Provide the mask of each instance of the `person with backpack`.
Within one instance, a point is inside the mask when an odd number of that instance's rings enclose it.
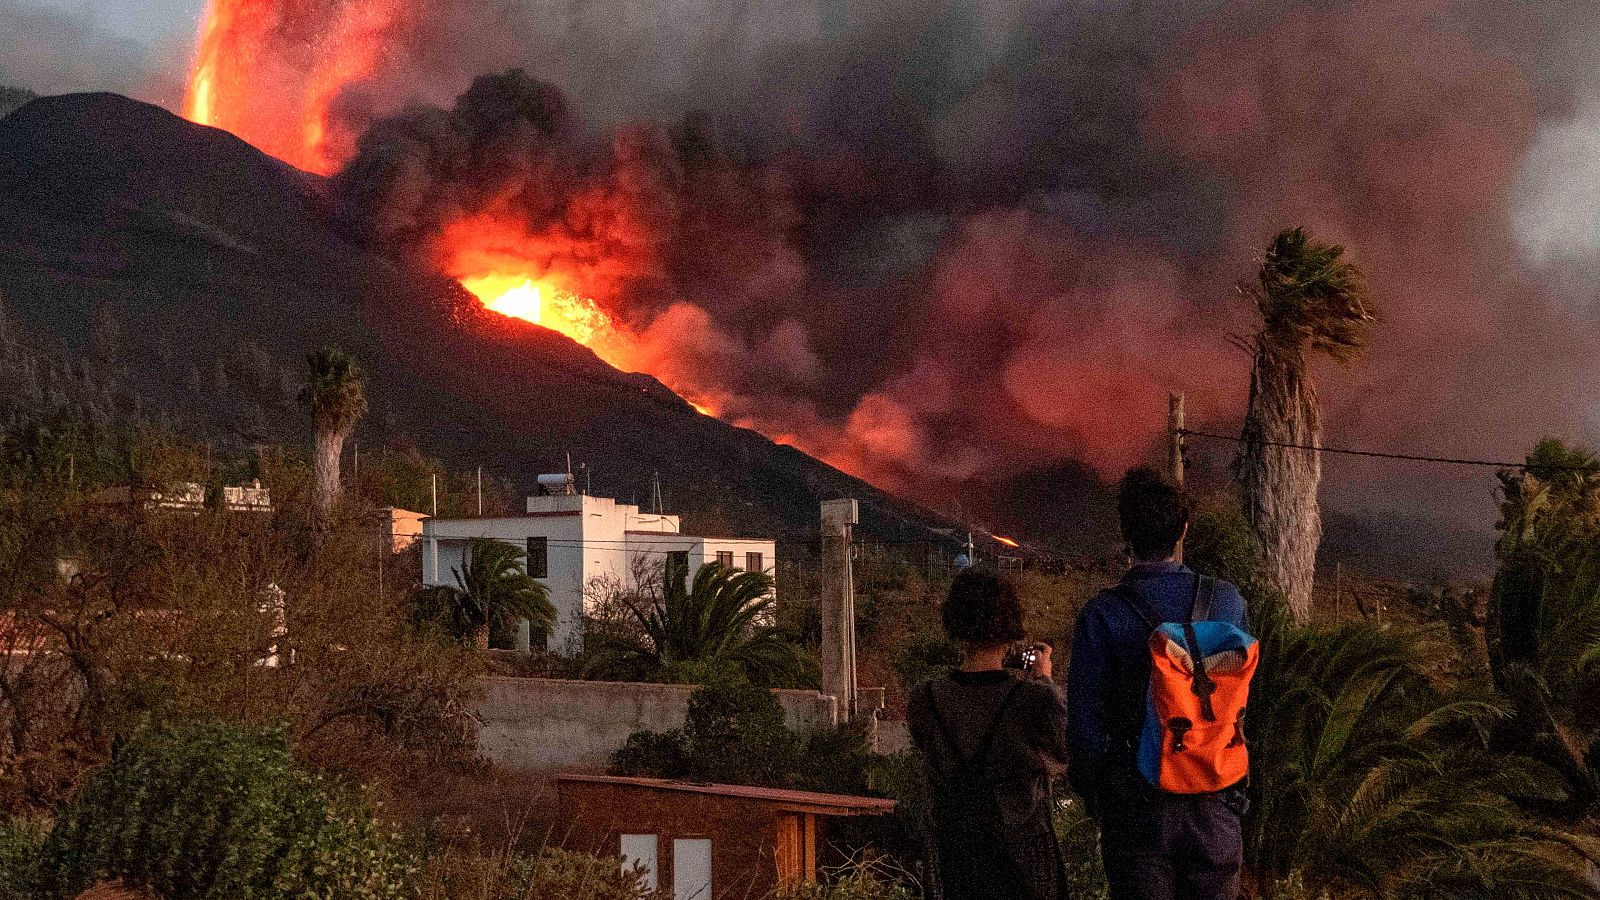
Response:
[[[1092,597],[1078,616],[1068,675],[1069,780],[1101,827],[1101,853],[1113,900],[1238,900],[1243,852],[1241,818],[1248,807],[1244,791],[1249,762],[1244,719],[1259,648],[1249,634],[1245,601],[1233,584],[1200,576],[1177,561],[1191,512],[1185,495],[1149,467],[1127,472],[1117,496],[1121,528],[1134,562],[1119,584]]]
[[[929,795],[929,895],[947,900],[1062,900],[1067,896],[1063,862],[1052,824],[1051,780],[1064,769],[1066,757],[1066,714],[1063,698],[1051,681],[1051,648],[1035,644],[1025,655],[1013,652],[1024,637],[1022,604],[1012,583],[991,572],[969,568],[956,576],[940,612],[946,632],[962,646],[961,667],[913,688],[907,700],[911,737],[924,763]]]

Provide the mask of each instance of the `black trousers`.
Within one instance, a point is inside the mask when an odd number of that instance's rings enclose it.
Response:
[[[1157,793],[1141,783],[1115,795],[1104,797],[1101,805],[1102,855],[1112,900],[1238,900],[1243,854],[1241,820],[1246,804],[1242,791],[1235,788],[1213,795],[1180,796]]]

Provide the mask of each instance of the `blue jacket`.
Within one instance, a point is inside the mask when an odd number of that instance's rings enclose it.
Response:
[[[1068,778],[1074,789],[1091,804],[1098,801],[1101,786],[1133,764],[1133,748],[1143,723],[1150,678],[1149,629],[1128,601],[1105,589],[1087,603],[1077,619],[1068,675]],[[1165,621],[1182,622],[1189,618],[1194,597],[1195,574],[1186,567],[1173,562],[1136,563],[1122,580],[1137,591]],[[1246,605],[1236,586],[1219,580],[1209,617],[1248,629]]]

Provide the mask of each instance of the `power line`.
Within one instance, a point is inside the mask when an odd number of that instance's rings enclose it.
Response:
[[[1264,440],[1259,440],[1260,444],[1277,448],[1309,450],[1321,453],[1455,465],[1489,467],[1504,469],[1533,469],[1557,471],[1600,471],[1600,465],[1551,465],[1523,462],[1506,462],[1476,459],[1446,457],[1362,450],[1350,448],[1329,447]],[[1182,429],[1177,434],[1242,444],[1250,442],[1242,437]]]

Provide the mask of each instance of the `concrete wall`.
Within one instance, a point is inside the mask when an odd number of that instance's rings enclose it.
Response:
[[[479,751],[487,758],[512,770],[604,771],[613,752],[622,746],[630,734],[641,730],[664,731],[683,726],[694,686],[503,677],[490,677],[481,680]],[[833,725],[835,719],[833,698],[808,690],[775,690],[790,729]]]

